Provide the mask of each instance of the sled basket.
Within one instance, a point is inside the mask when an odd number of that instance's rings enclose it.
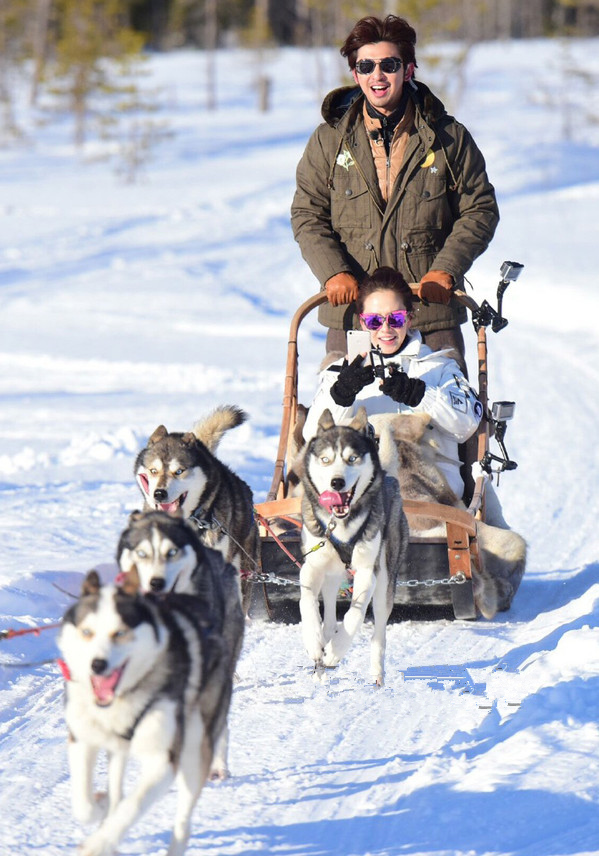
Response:
[[[486,479],[481,476],[476,480],[473,497],[467,510],[436,503],[404,500],[403,507],[409,524],[414,524],[420,516],[444,525],[446,537],[410,534],[407,567],[398,578],[391,621],[407,618],[429,618],[435,615],[473,620],[477,617],[472,588],[472,571],[481,567],[481,556],[478,548],[477,522],[484,519],[484,498]],[[295,453],[294,430],[298,415],[298,330],[304,318],[328,298],[322,292],[304,301],[291,320],[285,376],[282,419],[276,460],[270,489],[265,501],[255,506],[261,541],[261,584],[253,586],[250,615],[291,623],[299,622],[299,570],[302,564],[300,498],[291,495],[293,487],[288,479],[288,466]],[[478,429],[478,459],[482,460],[489,447],[489,421],[487,414],[487,343],[485,326],[477,329],[478,395],[483,408],[483,416]],[[455,298],[473,312],[479,307],[467,294],[457,291]],[[339,591],[338,604],[348,603],[351,597],[350,586]]]

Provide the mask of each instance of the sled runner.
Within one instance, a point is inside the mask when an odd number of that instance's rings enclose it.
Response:
[[[495,309],[485,300],[480,306],[469,296],[459,290],[454,296],[469,310],[477,337],[478,395],[484,414],[477,432],[477,455],[481,472],[475,483],[472,499],[467,509],[428,501],[402,500],[411,530],[409,542],[407,569],[399,577],[395,595],[395,609],[392,617],[426,617],[439,612],[461,619],[475,619],[477,615],[473,593],[472,575],[482,572],[483,557],[479,548],[479,524],[485,521],[485,494],[489,473],[513,469],[517,466],[508,456],[503,442],[507,420],[513,415],[514,403],[501,401],[489,409],[487,390],[487,327],[497,332],[508,324],[502,313],[502,300],[505,289],[520,273],[522,265],[512,262],[503,262],[497,295],[499,308]],[[300,539],[301,529],[301,499],[293,494],[295,486],[291,470],[297,447],[296,425],[303,406],[298,401],[298,330],[305,317],[327,299],[324,291],[310,298],[299,307],[291,321],[285,377],[282,418],[277,455],[270,489],[265,501],[255,505],[261,540],[261,585],[254,586],[252,614],[290,622],[299,621],[299,572],[302,562]],[[445,536],[416,533],[419,518],[435,523],[435,530],[445,530]],[[491,433],[499,446],[501,455],[493,454],[488,450]],[[337,601],[347,601],[348,592],[341,589]],[[351,592],[351,569],[348,569],[347,589]]]

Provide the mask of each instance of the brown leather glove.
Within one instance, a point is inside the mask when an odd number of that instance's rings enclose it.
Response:
[[[335,275],[325,282],[325,289],[329,303],[333,306],[337,306],[350,303],[356,299],[358,295],[358,283],[356,279],[352,274],[346,272],[342,272]]]
[[[453,277],[446,272],[438,270],[431,270],[421,279],[417,293],[419,298],[426,303],[435,303],[448,305],[452,296],[452,291],[454,284]]]

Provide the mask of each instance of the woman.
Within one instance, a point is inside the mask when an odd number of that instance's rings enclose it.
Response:
[[[482,417],[482,406],[457,364],[445,351],[433,351],[423,343],[419,332],[411,330],[413,302],[411,289],[401,274],[388,267],[380,267],[362,282],[356,304],[362,329],[370,332],[375,364],[385,367],[384,378],[378,377],[370,361],[359,356],[350,364],[345,360],[334,363],[321,373],[319,386],[309,411],[303,433],[306,440],[315,435],[320,414],[328,407],[336,423],[349,419],[360,406],[364,406],[369,414],[394,412],[427,413],[431,418],[432,440],[436,449],[437,463],[455,494],[461,499],[464,487],[460,472],[458,446],[474,433]]]

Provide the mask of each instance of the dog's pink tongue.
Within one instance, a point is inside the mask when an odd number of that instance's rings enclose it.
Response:
[[[114,696],[114,692],[122,673],[124,666],[121,666],[107,675],[92,675],[91,680],[92,688],[97,701],[103,705],[112,701]]]
[[[177,499],[176,501],[168,503],[160,503],[159,506],[160,510],[167,512],[175,512],[179,507],[179,503]]]
[[[334,507],[342,506],[344,504],[342,495],[338,492],[334,491],[325,491],[319,495],[319,503],[330,511]]]

